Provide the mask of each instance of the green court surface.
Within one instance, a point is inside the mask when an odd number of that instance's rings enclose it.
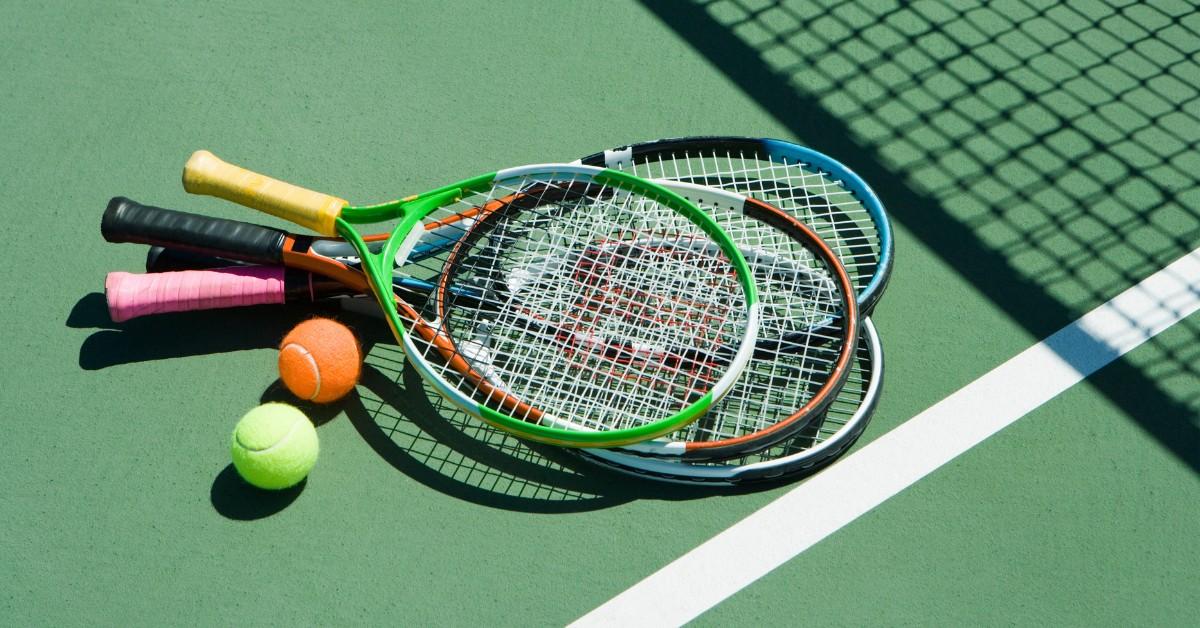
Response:
[[[997,366],[1200,246],[1200,10],[1182,1],[841,2],[722,0],[695,3],[649,0],[639,3],[0,2],[0,181],[9,236],[5,259],[30,271],[4,274],[5,374],[0,400],[6,433],[0,444],[0,623],[7,625],[562,625],[576,620],[778,498],[808,489],[804,481],[757,490],[700,490],[617,476],[550,448],[526,446],[458,415],[420,384],[378,318],[332,308],[365,337],[369,365],[356,396],[320,415],[321,459],[302,490],[271,496],[244,488],[229,466],[228,438],[236,419],[263,399],[281,399],[273,349],[288,328],[316,310],[273,306],[110,322],[101,295],[106,271],[141,271],[145,247],[104,243],[99,216],[111,196],[284,226],[221,201],[185,195],[178,178],[187,155],[199,148],[362,203],[390,199],[505,166],[572,159],[625,143],[674,136],[716,134],[779,137],[817,148],[843,161],[870,182],[890,211],[897,232],[895,276],[874,317],[887,355],[885,389],[874,420],[852,452],[880,482],[898,471],[863,450]],[[1191,314],[1109,364],[730,595],[705,601],[692,615],[699,625],[1193,625],[1200,612],[1200,315]],[[869,480],[844,485],[846,498],[872,487]],[[992,409],[982,404],[958,418],[969,423]],[[931,455],[933,443],[907,451],[915,461]]]

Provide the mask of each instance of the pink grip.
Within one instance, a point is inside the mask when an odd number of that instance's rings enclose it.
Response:
[[[114,323],[142,316],[161,313],[235,307],[262,304],[281,304],[285,302],[284,268],[275,266],[247,266],[222,268],[207,270],[191,270],[140,275],[123,272],[112,272],[106,276],[105,289],[109,312]]]

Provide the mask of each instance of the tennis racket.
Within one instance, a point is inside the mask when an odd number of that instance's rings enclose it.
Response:
[[[699,429],[687,440],[654,441],[635,446],[645,454],[702,458],[727,457],[771,445],[799,429],[828,405],[846,378],[857,331],[856,305],[848,276],[828,248],[813,233],[790,216],[760,201],[680,182],[666,182],[670,188],[705,208],[738,244],[755,277],[763,307],[763,325],[754,356],[747,368],[753,377],[744,375],[725,398],[695,426]],[[258,234],[267,228],[139,206],[131,211],[128,199],[121,199],[121,221],[115,215],[105,219],[107,239],[189,247],[213,255],[236,259],[248,257],[211,234],[236,231],[252,239],[277,243],[297,243],[297,237],[277,231],[269,238]],[[111,310],[133,309],[174,311],[204,307],[195,295],[204,291],[198,281],[207,276],[209,285],[241,281],[242,268],[179,276],[173,273],[140,276],[143,288],[109,294]],[[189,221],[190,236],[175,228],[166,239],[162,229],[148,229],[143,226],[185,221]],[[226,306],[225,296],[240,290],[210,290],[215,305]],[[275,296],[282,295],[278,284],[258,284]],[[358,260],[344,256],[336,263],[354,265]],[[125,293],[133,297],[132,305],[118,302]],[[221,278],[231,270],[236,279]],[[121,274],[129,283],[136,275]],[[202,266],[219,262],[201,261]]]
[[[417,370],[457,405],[498,427],[528,438],[561,445],[606,446],[629,444],[670,432],[698,418],[731,387],[755,351],[760,307],[750,270],[734,243],[697,207],[671,191],[629,174],[577,165],[528,166],[486,174],[393,202],[356,207],[339,198],[308,190],[227,164],[206,151],[197,151],[183,169],[185,190],[222,198],[275,215],[327,235],[338,235],[355,246],[369,287],[382,306],[390,327]],[[424,312],[395,294],[391,280],[394,266],[403,264],[428,229],[455,226],[462,230],[433,283],[438,287]],[[353,226],[395,219],[400,222],[376,252]],[[471,298],[459,297],[460,291],[476,291]]]
[[[596,153],[580,159],[579,163],[622,170],[649,179],[685,181],[728,190],[764,201],[796,217],[811,228],[834,250],[850,275],[857,291],[861,314],[865,317],[871,312],[885,290],[894,261],[891,225],[880,200],[863,180],[839,161],[812,149],[781,140],[734,137],[686,137],[645,142]]]

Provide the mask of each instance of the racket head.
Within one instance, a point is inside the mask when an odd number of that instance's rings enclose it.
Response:
[[[876,409],[884,378],[884,355],[880,336],[872,321],[868,318],[863,321],[851,374],[827,411],[790,439],[769,449],[728,461],[691,461],[640,456],[623,449],[574,449],[574,453],[598,465],[628,475],[671,483],[719,487],[738,487],[776,484],[813,474],[833,462],[850,448],[866,429]]]
[[[339,234],[358,248],[364,269],[394,332],[416,369],[458,406],[501,429],[529,439],[566,446],[610,447],[644,441],[676,430],[702,415],[733,386],[755,350],[761,308],[752,274],[737,246],[711,217],[673,191],[627,173],[574,164],[540,164],[480,176],[390,204],[343,208],[335,224]],[[461,225],[442,270],[432,313],[395,299],[391,276],[433,224]],[[393,217],[401,221],[377,254],[368,250],[353,226]],[[698,247],[705,252],[682,261],[668,252]],[[479,292],[476,303],[456,296],[471,288]],[[630,296],[636,293],[652,297],[639,301]],[[698,314],[679,316],[684,307]],[[524,271],[524,283],[511,279]],[[686,323],[704,319],[706,326]]]
[[[699,136],[664,139],[633,144],[592,154],[580,159],[579,163],[622,170],[647,178],[685,181],[728,190],[762,200],[799,218],[832,247],[842,261],[855,284],[862,316],[869,315],[886,289],[894,261],[894,246],[891,225],[881,201],[865,181],[841,162],[816,150],[781,140],[730,136]]]

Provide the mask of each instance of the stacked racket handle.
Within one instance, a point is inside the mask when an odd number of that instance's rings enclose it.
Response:
[[[507,303],[532,286],[566,280],[581,285],[568,305],[586,315],[647,296],[634,278],[649,265],[687,268],[678,277],[693,282],[673,294],[668,307],[634,323],[666,322],[683,329],[702,329],[711,311],[693,307],[691,295],[712,287],[711,267],[728,257],[742,257],[757,290],[759,327],[736,377],[725,366],[740,359],[733,340],[686,345],[677,339],[635,343],[592,332],[567,334],[549,315],[528,316],[535,305],[523,300],[517,322],[535,340],[564,355],[578,371],[599,356],[606,369],[616,363],[627,370],[617,388],[635,384],[641,368],[666,365],[701,397],[723,378],[733,382],[716,399],[668,433],[601,442],[603,448],[574,448],[589,461],[627,473],[668,481],[714,485],[775,481],[808,473],[833,460],[856,440],[869,421],[881,388],[883,356],[877,332],[865,315],[881,297],[892,265],[891,230],[880,203],[861,179],[831,158],[783,141],[739,138],[684,138],[635,145],[591,155],[579,161],[647,177],[705,213],[737,250],[722,257],[719,244],[701,237],[665,238],[663,227],[626,229],[619,238],[589,238],[568,253],[510,255],[502,267],[492,263],[483,273],[475,261],[448,269],[464,245],[497,256],[478,241],[493,239],[510,248],[518,243],[497,237],[495,228],[481,236],[475,227],[525,204],[544,177],[426,222],[398,244],[390,234],[363,236],[359,247],[343,238],[296,235],[257,225],[203,217],[113,198],[101,223],[106,240],[152,244],[145,275],[111,273],[105,286],[115,321],[154,313],[355,297],[374,290],[361,257],[391,247],[406,249],[398,263],[388,264],[388,296],[423,310],[430,301],[465,303],[470,314],[491,324],[499,315],[483,304],[483,293],[506,291]],[[560,382],[544,373],[516,372],[510,364],[541,360],[544,352],[482,339],[477,327],[455,346],[489,382],[502,389],[518,376],[521,390],[579,386],[578,382]],[[562,222],[562,207],[578,205],[578,186],[563,186],[550,204],[539,187],[539,208],[555,205],[554,220]],[[552,211],[520,224],[524,230],[546,230]],[[568,439],[567,446],[587,446],[587,439]],[[404,348],[432,353],[429,343]]]

